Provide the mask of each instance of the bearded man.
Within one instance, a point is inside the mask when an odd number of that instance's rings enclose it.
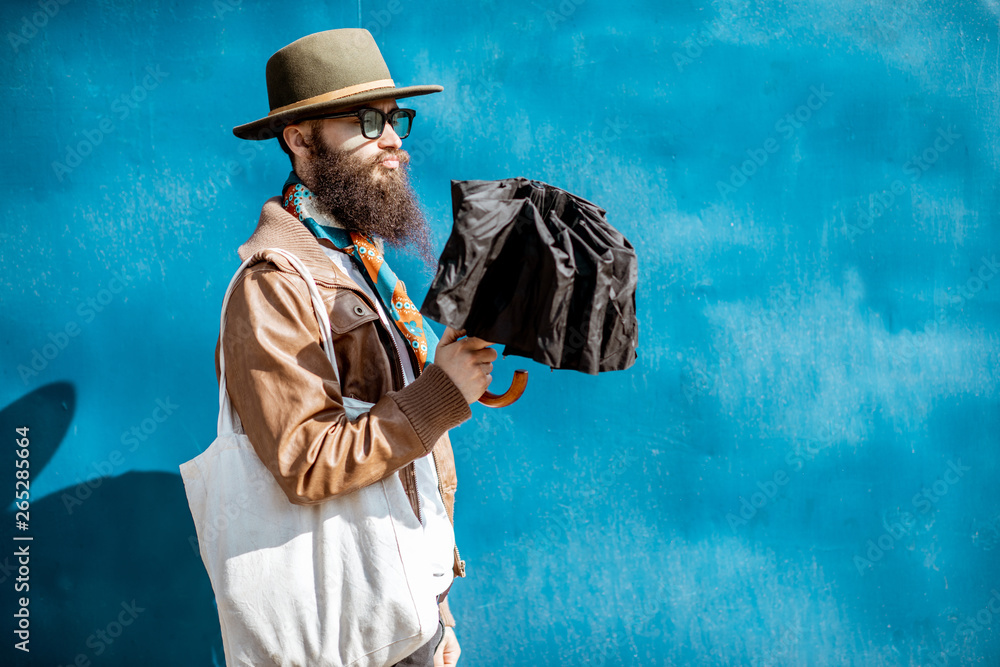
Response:
[[[266,76],[271,111],[266,118],[234,128],[235,136],[253,141],[277,137],[294,167],[280,194],[264,203],[256,231],[239,249],[241,259],[255,258],[234,285],[226,313],[226,329],[216,349],[224,352],[228,394],[254,450],[293,505],[317,504],[382,481],[401,484],[426,538],[426,552],[441,621],[434,637],[396,665],[456,665],[459,649],[446,597],[455,576],[465,576],[452,530],[456,470],[447,431],[471,417],[470,407],[488,387],[496,354],[489,343],[448,328],[438,342],[384,259],[383,243],[412,249],[425,258],[431,258],[428,228],[407,179],[408,154],[401,147],[413,124],[415,111],[399,108],[396,100],[442,91],[440,86],[396,87],[370,33],[347,28],[308,35],[275,53],[267,63]],[[308,289],[294,267],[271,247],[293,253],[312,274],[329,316],[336,370],[327,358]],[[368,608],[342,608],[342,620],[380,613],[377,600]],[[365,401],[371,407],[352,421],[343,407],[347,400]]]

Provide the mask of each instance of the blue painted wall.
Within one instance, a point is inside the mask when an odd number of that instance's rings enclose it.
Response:
[[[413,101],[420,114],[410,140],[414,179],[441,247],[450,229],[449,180],[530,175],[600,203],[640,252],[640,355],[633,370],[592,378],[509,359],[499,377],[524,364],[532,371],[527,397],[508,410],[482,410],[453,433],[460,476],[457,535],[471,575],[452,589],[465,665],[883,665],[1000,664],[1000,529],[997,272],[1000,153],[1000,5],[994,0],[935,3],[913,0],[655,2],[579,0],[282,3],[41,0],[0,6],[0,83],[3,93],[0,248],[0,477],[15,485],[14,427],[31,423],[31,527],[19,533],[11,504],[0,534],[0,592],[4,664],[221,665],[222,651],[210,586],[189,539],[193,531],[176,467],[214,439],[217,394],[212,359],[222,295],[264,199],[277,193],[289,167],[277,145],[239,142],[229,129],[266,113],[263,65],[272,51],[313,30],[364,25],[374,32],[397,82],[442,83],[445,93]],[[11,533],[30,534],[30,656],[14,650],[17,565]],[[430,280],[414,259],[398,256],[399,272],[419,297]]]

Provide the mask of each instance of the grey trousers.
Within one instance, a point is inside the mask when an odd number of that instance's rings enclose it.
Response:
[[[438,628],[436,634],[425,644],[419,648],[412,654],[394,665],[393,667],[433,667],[434,661],[434,654],[443,639],[444,631],[443,623],[439,618]]]

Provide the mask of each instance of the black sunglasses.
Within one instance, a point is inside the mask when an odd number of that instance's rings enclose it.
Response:
[[[413,119],[416,114],[416,110],[398,108],[386,113],[380,110],[372,108],[364,108],[356,111],[333,114],[327,114],[309,117],[300,120],[331,119],[357,117],[360,121],[362,135],[368,139],[376,139],[380,138],[384,130],[386,122],[390,123],[394,131],[401,139],[405,139],[411,131]]]

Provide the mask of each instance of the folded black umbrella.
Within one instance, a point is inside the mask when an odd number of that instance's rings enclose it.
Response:
[[[439,261],[438,271],[420,310],[423,315],[481,338],[506,346],[502,354],[528,357],[555,369],[572,369],[592,374],[631,367],[636,358],[637,328],[635,301],[638,262],[632,245],[605,220],[606,210],[557,187],[523,178],[494,181],[452,181],[454,227]]]

